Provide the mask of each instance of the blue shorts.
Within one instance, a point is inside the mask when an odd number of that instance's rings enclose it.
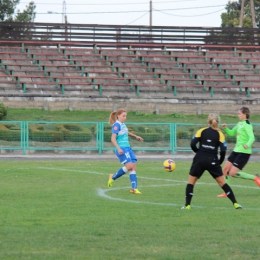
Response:
[[[123,147],[125,148],[120,148],[122,149],[124,153],[121,155],[119,155],[117,150],[116,149],[115,153],[119,160],[121,164],[125,164],[130,162],[135,163],[136,163],[137,159],[133,151],[130,147]]]

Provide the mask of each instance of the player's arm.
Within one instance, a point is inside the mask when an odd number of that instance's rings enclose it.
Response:
[[[201,135],[202,131],[206,128],[201,128],[201,130],[200,128],[192,138],[190,145],[191,148],[196,154],[199,150],[199,148],[197,148],[197,144],[200,140],[201,139]]]
[[[111,143],[112,141],[112,143],[118,151],[119,154],[123,154],[123,151],[119,146],[116,139],[117,136],[119,131],[120,131],[120,125],[116,123],[115,123],[112,128]]]
[[[246,132],[248,136],[248,141],[244,144],[248,147],[251,147],[254,141],[255,141],[255,137],[253,132],[253,128],[251,124],[245,124],[246,127],[245,128]]]
[[[139,136],[134,134],[135,133],[128,132],[128,135],[133,137],[140,141],[143,141],[143,138]]]
[[[238,124],[234,127],[235,128],[229,129],[226,125],[226,124],[223,124],[223,127],[225,125],[224,130],[225,132],[226,133],[230,136],[235,136],[237,132]]]
[[[225,143],[220,143],[220,153],[219,164],[221,165],[223,162],[225,158],[226,152],[226,145],[223,144]]]
[[[193,137],[190,144],[191,149],[196,153],[200,150],[197,148],[197,143],[199,142],[199,138],[195,136],[193,136]]]
[[[117,134],[113,133],[112,133],[111,137],[111,141],[114,146],[115,146],[118,151],[120,148],[116,140],[116,138]]]
[[[227,147],[224,134],[221,132],[219,132],[220,136],[219,145],[220,149],[220,153],[219,164],[221,165],[223,162],[225,158]]]

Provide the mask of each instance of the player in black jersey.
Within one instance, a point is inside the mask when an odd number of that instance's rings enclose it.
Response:
[[[196,154],[193,159],[193,162],[189,174],[188,183],[186,187],[186,202],[182,209],[189,209],[191,208],[190,204],[193,196],[193,192],[194,186],[197,180],[201,177],[205,170],[207,170],[227,195],[234,205],[235,209],[243,209],[237,202],[233,192],[229,185],[226,182],[223,175],[221,165],[224,160],[226,152],[226,144],[224,134],[220,131],[218,126],[220,119],[218,115],[211,112],[208,117],[208,127],[203,128],[199,129],[193,137],[190,145],[192,149]],[[220,148],[220,158],[218,158],[218,151]],[[199,142],[199,147],[196,146]]]

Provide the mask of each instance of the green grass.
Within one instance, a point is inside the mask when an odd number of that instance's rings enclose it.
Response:
[[[48,111],[41,109],[20,109],[8,108],[7,112],[7,116],[5,120],[36,121],[70,121],[79,122],[83,121],[92,122],[107,122],[110,114],[110,112],[106,111],[74,111],[64,110],[52,111]],[[150,114],[139,112],[128,111],[128,116],[127,121],[130,122],[169,122],[192,123],[207,123],[207,115],[186,115],[177,113],[165,114],[161,114],[157,115],[152,113]],[[234,116],[229,116],[221,115],[222,122],[231,123],[235,123],[239,120],[236,115],[236,111],[234,111]],[[259,115],[252,115],[252,122],[259,122]]]
[[[259,190],[254,182],[238,179],[232,179],[232,186],[239,203],[243,206],[243,210],[235,210],[228,198],[215,198],[222,191],[206,172],[195,187],[191,211],[179,209],[184,203],[185,188],[191,162],[177,161],[175,172],[167,173],[163,171],[161,161],[140,161],[137,165],[139,188],[144,194],[135,196],[129,192],[130,186],[129,179],[126,175],[115,181],[113,189],[107,189],[107,182],[108,174],[116,171],[121,166],[116,159],[111,161],[85,161],[81,160],[73,161],[57,161],[9,160],[1,161],[0,168],[1,175],[0,188],[0,259],[50,259],[57,260],[61,259],[120,260],[136,259],[149,260],[170,260],[174,259],[197,260],[201,259],[210,260],[220,259],[241,260],[258,259],[260,254],[258,243],[260,239],[259,226],[259,213],[260,209]],[[249,173],[256,173],[260,166],[259,162],[250,162],[244,170]]]

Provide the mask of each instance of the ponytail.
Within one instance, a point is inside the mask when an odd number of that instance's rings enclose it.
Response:
[[[116,122],[116,116],[117,112],[115,111],[111,113],[109,117],[109,124],[112,125]]]
[[[111,113],[109,117],[109,124],[112,125],[116,122],[118,115],[120,115],[125,112],[127,111],[123,109],[118,109],[118,110]]]
[[[219,129],[220,118],[219,115],[218,115],[214,113],[210,113],[208,117],[208,123],[213,129],[218,131]]]

